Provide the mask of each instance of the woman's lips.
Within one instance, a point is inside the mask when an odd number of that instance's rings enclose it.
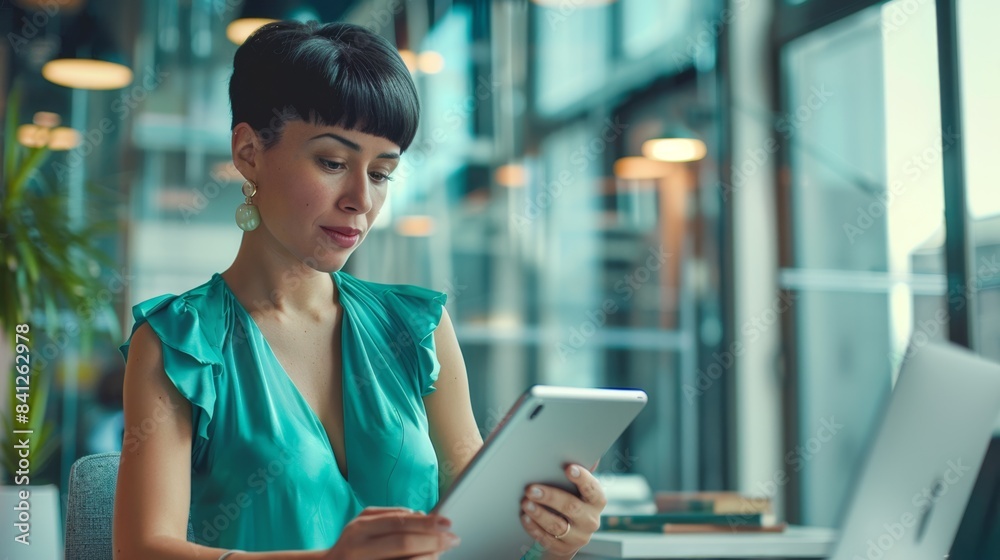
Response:
[[[353,246],[358,242],[360,235],[360,230],[352,228],[343,228],[339,227],[335,228],[329,228],[320,226],[321,228],[333,242],[344,248],[349,248]]]

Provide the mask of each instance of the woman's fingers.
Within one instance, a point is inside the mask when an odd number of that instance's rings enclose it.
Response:
[[[580,511],[586,504],[578,497],[560,488],[548,485],[540,484],[532,484],[527,490],[524,497],[532,502],[546,506],[557,512],[558,512],[569,518]]]
[[[449,531],[451,520],[436,514],[430,515],[399,507],[373,507],[365,509],[344,528],[338,541],[329,552],[328,559],[355,560],[436,560],[441,553],[458,545],[458,538]]]
[[[448,531],[438,533],[395,533],[382,536],[370,543],[386,558],[410,558],[416,556],[433,555],[441,553],[459,545],[458,537]]]
[[[363,519],[359,519],[365,537],[366,547],[370,549],[372,559],[378,554],[385,558],[409,557],[443,552],[458,545],[458,537],[449,531],[451,521],[441,516],[401,512],[396,511],[370,515]]]
[[[551,555],[570,555],[579,549],[566,541],[569,536],[557,539],[549,532],[539,525],[536,521],[526,514],[522,514],[520,517],[522,525],[526,533],[539,543],[545,551]],[[576,531],[575,527],[572,531]]]
[[[565,467],[567,478],[576,486],[579,496],[556,487],[544,484],[529,485],[521,502],[521,522],[526,532],[551,554],[571,556],[590,541],[591,535],[600,528],[600,514],[606,504],[606,498],[603,488],[597,478],[581,465],[570,464]]]
[[[536,507],[547,507],[571,522],[578,528],[592,532],[599,528],[599,514],[603,509],[604,495],[602,490],[596,490],[585,482],[578,485],[582,495],[578,497],[557,487],[540,484],[532,484],[524,495],[525,499],[536,504]],[[577,479],[592,475],[586,473],[577,477]],[[591,504],[588,498],[597,501]],[[596,493],[588,496],[592,492]]]
[[[569,465],[565,470],[568,479],[576,485],[580,493],[581,499],[585,502],[596,507],[601,511],[606,505],[606,497],[602,486],[597,478],[590,471],[585,469],[578,465]]]
[[[371,515],[358,521],[364,524],[366,534],[376,536],[399,532],[410,533],[428,533],[445,532],[451,527],[451,521],[442,516],[400,512],[381,515]]]
[[[359,517],[363,516],[378,515],[388,513],[407,513],[411,514],[416,512],[408,508],[402,507],[392,507],[370,506],[364,509],[358,516]]]
[[[537,504],[527,499],[523,499],[521,503],[522,512],[546,532],[552,535],[560,535],[566,532],[568,526],[568,522],[564,517],[553,512],[546,507]]]
[[[402,524],[408,519],[426,517],[422,512],[419,513],[407,508],[397,507],[383,507],[371,506],[363,510],[357,517],[366,520],[380,518],[393,520],[396,524]]]

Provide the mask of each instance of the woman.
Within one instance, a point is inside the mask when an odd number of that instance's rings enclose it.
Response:
[[[236,52],[230,90],[233,115],[233,163],[246,180],[236,222],[245,232],[233,265],[205,283],[179,295],[162,295],[134,306],[135,324],[121,351],[126,360],[124,391],[126,429],[115,501],[114,544],[116,560],[387,559],[433,558],[456,545],[447,519],[425,514],[483,443],[471,410],[466,370],[445,304],[445,294],[409,285],[386,285],[358,280],[340,271],[348,257],[362,243],[384,202],[393,171],[416,133],[419,105],[414,84],[397,51],[384,39],[357,25],[278,22],[261,27]],[[582,499],[550,486],[541,486],[542,496],[520,495],[523,528],[546,549],[544,557],[570,559],[598,527],[605,495],[588,469],[570,465],[566,476],[580,488]],[[186,538],[189,513],[194,541]]]

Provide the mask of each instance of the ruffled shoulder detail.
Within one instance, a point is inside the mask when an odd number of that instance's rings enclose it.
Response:
[[[135,323],[127,340],[118,348],[127,362],[132,336],[143,323],[148,322],[161,341],[165,373],[178,390],[192,404],[192,424],[194,434],[206,442],[209,440],[210,425],[215,408],[216,396],[215,377],[221,374],[222,364],[221,351],[217,344],[213,344],[206,330],[206,325],[192,301],[206,301],[204,295],[196,289],[181,295],[166,294],[149,299],[133,306],[132,311]],[[194,445],[195,450],[199,447],[197,440]]]
[[[440,371],[440,365],[437,358],[433,334],[441,320],[448,294],[415,285],[401,284],[383,284],[359,280],[343,272],[336,272],[340,286],[354,294],[365,292],[377,298],[385,308],[387,320],[395,334],[389,342],[393,353],[412,365],[416,371],[418,388],[422,397],[437,391],[433,384],[437,381]]]

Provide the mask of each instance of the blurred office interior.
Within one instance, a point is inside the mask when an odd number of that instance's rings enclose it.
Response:
[[[231,164],[228,86],[234,51],[258,18],[354,22],[372,28],[396,44],[411,70],[422,100],[421,130],[403,160],[375,228],[344,270],[371,281],[417,284],[445,292],[467,365],[475,415],[485,436],[530,383],[643,388],[651,403],[602,461],[599,471],[643,474],[655,490],[729,489],[772,496],[783,517],[796,524],[836,526],[878,413],[910,341],[951,340],[1000,361],[1000,198],[993,158],[1000,150],[1000,36],[992,28],[1000,17],[996,0],[562,0],[344,0],[8,0],[0,2],[4,120],[26,147],[38,145],[32,131],[70,128],[68,145],[52,146],[44,165],[63,189],[72,221],[109,220],[115,226],[91,241],[113,259],[98,272],[115,320],[98,317],[90,351],[79,350],[78,337],[59,335],[38,309],[35,344],[52,382],[47,411],[60,438],[39,479],[64,487],[70,465],[83,455],[121,449],[121,360],[117,348],[131,328],[131,305],[157,295],[185,291],[230,266],[242,234],[233,221],[242,179]],[[100,83],[102,69],[87,70],[88,84],[51,70],[52,59],[99,57],[128,70],[121,82]],[[997,438],[977,494],[992,491],[993,523],[999,523]],[[7,111],[15,88],[23,92],[17,115]],[[58,315],[62,326],[81,319],[68,308]]]

